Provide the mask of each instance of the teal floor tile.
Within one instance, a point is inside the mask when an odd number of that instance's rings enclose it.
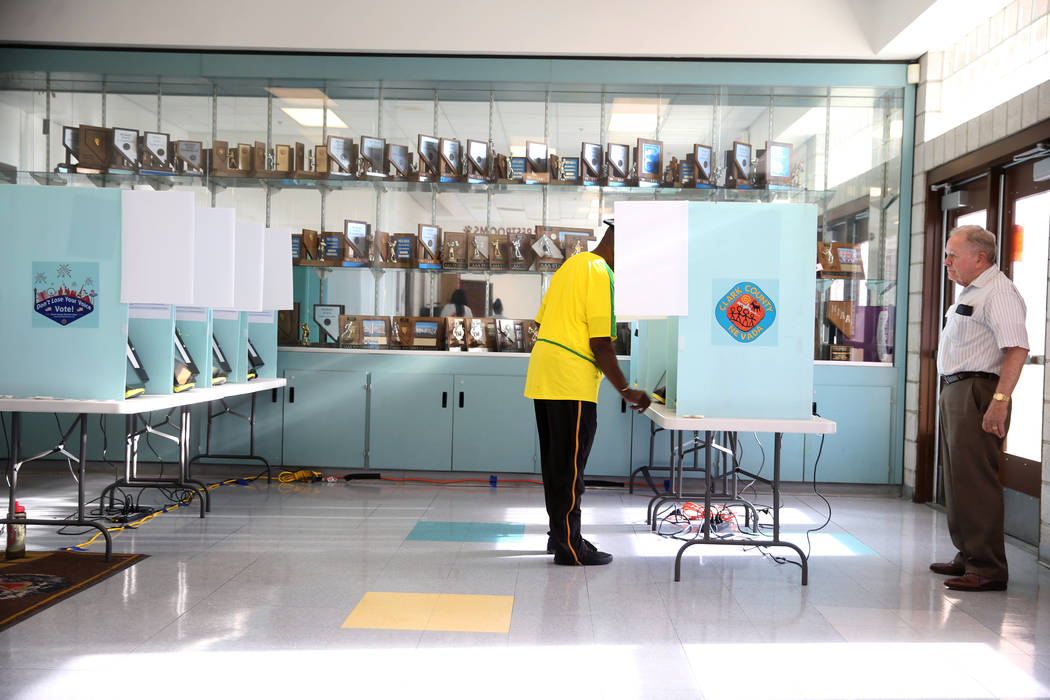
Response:
[[[521,524],[502,523],[450,522],[434,521],[420,521],[408,535],[407,540],[466,542],[501,542],[521,540],[524,534],[525,526]]]

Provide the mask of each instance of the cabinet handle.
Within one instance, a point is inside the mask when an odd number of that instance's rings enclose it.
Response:
[[[276,403],[277,401],[277,393],[278,395],[277,389],[273,389],[272,391],[272,395],[271,397],[272,403]]]
[[[621,398],[621,413],[626,413],[627,409],[626,401],[625,400]]]
[[[295,399],[295,388],[293,387],[289,387],[289,403],[294,403]]]
[[[447,396],[448,392],[446,391],[442,393],[442,408],[447,408]]]
[[[459,392],[459,408],[463,408],[464,406],[464,392],[460,391],[462,392]]]

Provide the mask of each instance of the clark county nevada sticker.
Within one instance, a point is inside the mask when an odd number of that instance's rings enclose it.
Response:
[[[772,300],[755,282],[745,282],[736,283],[716,304],[715,317],[720,326],[734,339],[742,343],[748,343],[754,341],[773,325],[776,317],[776,308]]]
[[[33,280],[33,297],[34,311],[40,316],[34,316],[34,326],[48,323],[39,318],[41,316],[62,326],[67,326],[94,313],[97,296],[98,263],[33,262],[32,276]],[[93,317],[78,324],[97,328],[97,319]]]

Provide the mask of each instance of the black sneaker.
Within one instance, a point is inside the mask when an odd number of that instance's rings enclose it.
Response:
[[[595,550],[586,550],[577,557],[578,561],[570,555],[563,555],[557,552],[554,556],[554,563],[558,565],[564,565],[571,566],[575,565],[590,566],[596,566],[609,564],[614,558],[611,554]]]
[[[549,536],[548,538],[546,552],[549,554],[555,554],[555,546],[552,538]],[[583,539],[583,547],[584,551],[597,551],[597,547],[585,539]]]

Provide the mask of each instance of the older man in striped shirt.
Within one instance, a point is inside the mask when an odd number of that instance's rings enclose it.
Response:
[[[954,577],[944,581],[949,589],[965,591],[1006,590],[1008,577],[1003,520],[1003,494],[998,475],[999,459],[1010,418],[1010,396],[1018,380],[1028,352],[1024,301],[1013,283],[996,266],[996,241],[992,234],[980,226],[960,226],[951,232],[946,246],[944,263],[950,279],[964,288],[948,311],[937,358],[938,370],[945,383],[940,396],[940,427],[948,528],[957,553],[951,562],[930,564],[933,572]]]

